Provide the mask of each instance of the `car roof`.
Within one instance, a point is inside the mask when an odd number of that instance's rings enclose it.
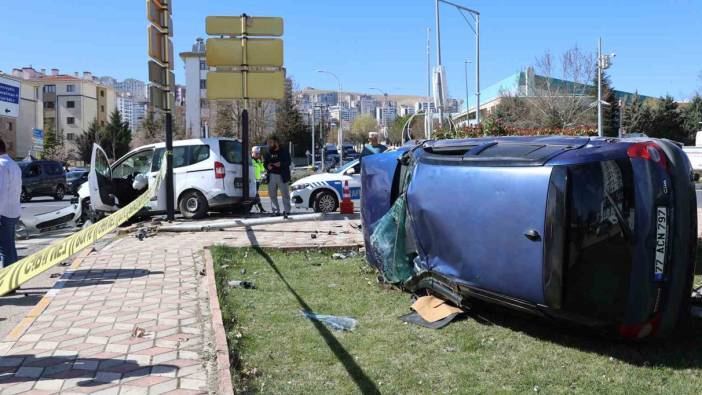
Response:
[[[240,142],[239,139],[224,137],[212,137],[208,138],[203,138],[180,140],[176,140],[172,143],[174,147],[191,145],[210,144],[218,143],[220,141],[236,141]],[[147,148],[161,148],[165,147],[165,142],[160,142],[137,147],[131,151],[136,151],[141,150]]]

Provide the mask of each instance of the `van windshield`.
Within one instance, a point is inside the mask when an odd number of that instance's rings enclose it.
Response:
[[[630,275],[633,256],[633,245],[630,238],[635,216],[633,176],[631,164],[627,159],[596,162],[588,164],[569,166],[568,171],[569,185],[568,224],[566,253],[567,259],[564,265],[564,309],[576,313],[607,321],[621,321],[626,307]]]

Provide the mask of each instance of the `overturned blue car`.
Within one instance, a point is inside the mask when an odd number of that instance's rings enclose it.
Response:
[[[485,302],[634,339],[669,336],[680,320],[689,314],[697,239],[696,200],[691,165],[679,146],[668,140],[645,138],[531,137],[485,138],[427,141],[395,151],[362,159],[362,214],[367,260],[379,269],[387,281],[413,292],[425,290],[465,307]]]

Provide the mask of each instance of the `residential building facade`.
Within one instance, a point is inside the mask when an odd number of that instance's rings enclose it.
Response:
[[[41,129],[43,124],[43,106],[38,84],[31,81],[26,81],[19,77],[0,73],[0,87],[8,87],[13,92],[19,93],[15,104],[13,99],[13,111],[3,111],[0,114],[0,136],[6,144],[8,152],[11,156],[21,158],[26,156],[32,150],[32,131],[35,129]],[[9,98],[6,93],[3,98]],[[8,96],[14,96],[14,94]]]

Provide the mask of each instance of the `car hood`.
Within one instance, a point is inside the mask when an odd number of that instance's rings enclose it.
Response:
[[[321,182],[336,181],[340,181],[349,178],[339,174],[329,173],[324,173],[320,174],[315,174],[301,179],[292,184],[293,186],[308,183]]]

